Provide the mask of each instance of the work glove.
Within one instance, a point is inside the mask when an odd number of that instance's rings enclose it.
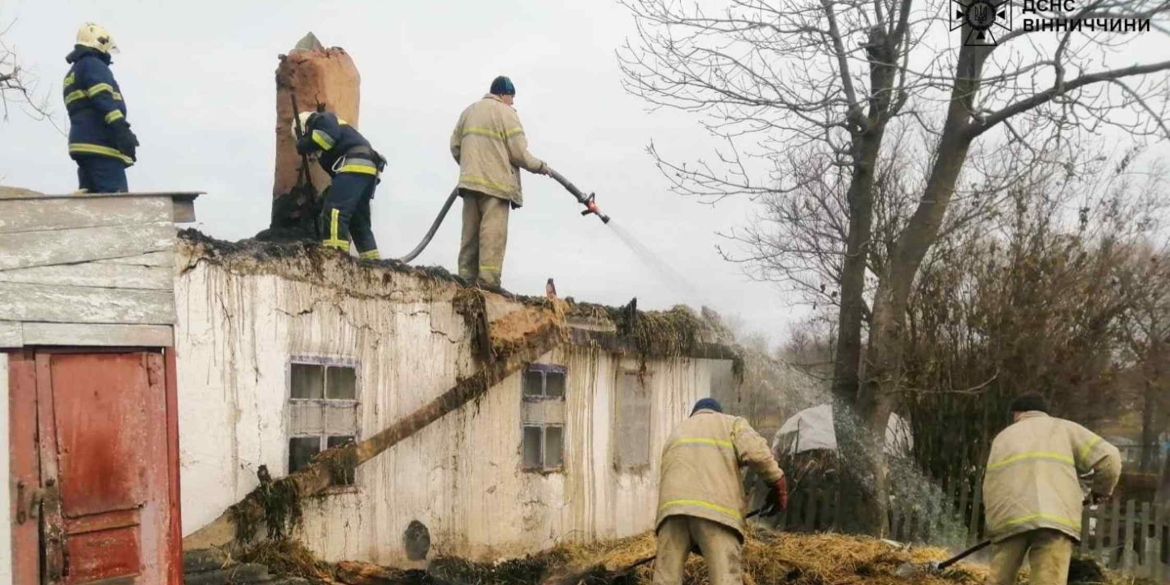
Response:
[[[786,478],[782,476],[772,487],[767,496],[765,507],[760,515],[765,517],[778,515],[786,510],[788,503],[788,491]]]
[[[131,131],[129,123],[122,119],[114,122],[111,127],[113,132],[113,138],[115,146],[118,150],[127,156],[136,161],[136,147],[140,144],[135,134]]]
[[[1089,504],[1096,505],[1102,504],[1107,502],[1111,500],[1111,495],[1104,495],[1093,492],[1090,492],[1087,499]]]

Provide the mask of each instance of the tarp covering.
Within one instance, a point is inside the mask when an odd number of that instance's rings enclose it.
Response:
[[[790,455],[815,450],[837,451],[837,444],[833,418],[833,408],[831,404],[823,404],[800,411],[786,420],[774,437],[772,444],[773,451],[779,451]],[[913,445],[911,429],[908,421],[896,414],[891,413],[887,427],[885,441],[885,451],[887,455],[908,455]]]

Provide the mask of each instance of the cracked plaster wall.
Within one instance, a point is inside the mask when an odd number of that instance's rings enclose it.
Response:
[[[583,347],[563,345],[540,360],[568,366],[564,472],[543,474],[521,471],[521,377],[514,374],[479,400],[443,418],[357,469],[356,487],[307,501],[300,538],[323,558],[406,565],[402,532],[415,519],[430,529],[432,553],[487,559],[531,553],[561,541],[621,537],[652,529],[657,499],[658,456],[667,435],[697,399],[710,394],[712,373],[726,368],[728,362],[685,358],[648,362],[646,382],[652,388],[651,466],[635,471],[615,471],[610,421],[619,372],[638,369],[637,360]],[[414,277],[397,278],[392,285],[414,293],[355,298],[323,285],[253,272],[235,273],[214,264],[198,262],[176,280],[178,377],[184,535],[204,526],[257,485],[256,470],[263,463],[275,477],[287,473],[287,409],[289,357],[297,354],[358,361],[362,437],[371,435],[429,401],[474,371],[462,318],[452,310],[449,293],[421,294]]]

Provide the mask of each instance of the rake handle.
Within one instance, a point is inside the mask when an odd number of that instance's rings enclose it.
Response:
[[[991,540],[985,540],[977,544],[953,557],[942,562],[937,566],[937,570],[944,570],[948,568],[952,565],[973,554],[985,548],[991,544]]]

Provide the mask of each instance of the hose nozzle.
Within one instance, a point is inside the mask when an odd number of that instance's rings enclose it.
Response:
[[[595,202],[595,195],[591,193],[587,196],[558,172],[555,169],[547,168],[548,175],[561,184],[567,190],[582,204],[587,208],[580,214],[583,216],[593,214],[597,215],[604,223],[608,223],[611,219],[606,215],[601,213],[598,208]]]
[[[597,215],[603,223],[608,224],[610,220],[609,216],[601,213],[595,202],[595,194],[591,194],[582,202],[585,206],[586,210],[581,212],[582,216],[593,214]]]

